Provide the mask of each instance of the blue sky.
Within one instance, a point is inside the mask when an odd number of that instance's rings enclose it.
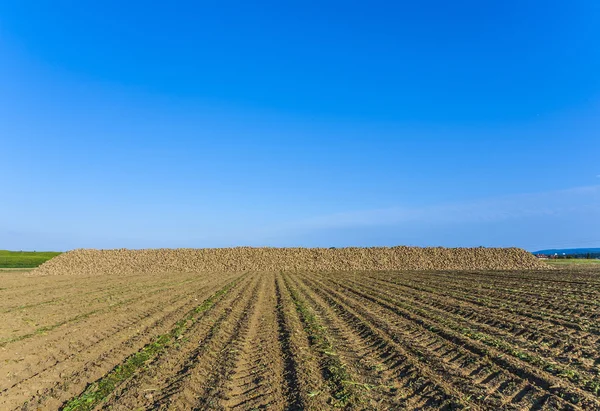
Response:
[[[0,2],[0,249],[32,249],[253,246],[367,246],[371,245],[518,246],[529,248],[600,246],[600,4],[595,1],[547,2],[538,1],[310,2],[174,2],[161,4],[133,1],[76,2],[40,0],[34,3]]]

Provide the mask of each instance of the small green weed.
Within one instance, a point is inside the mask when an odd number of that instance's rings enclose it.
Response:
[[[240,280],[238,279],[229,284],[205,300],[201,305],[193,309],[182,319],[176,323],[174,327],[169,333],[158,336],[150,343],[137,352],[126,359],[123,363],[116,367],[98,381],[89,385],[83,393],[67,402],[62,409],[64,411],[85,411],[92,410],[95,406],[106,398],[123,382],[133,376],[136,371],[142,367],[149,361],[153,359],[163,350],[176,342],[186,329],[196,322],[200,317],[196,316],[207,311]]]

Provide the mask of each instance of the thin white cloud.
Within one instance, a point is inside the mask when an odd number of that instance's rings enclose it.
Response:
[[[537,216],[557,216],[571,213],[600,211],[600,185],[545,192],[514,195],[468,202],[450,203],[420,207],[398,207],[337,213],[332,215],[320,216],[292,223],[283,229],[287,230],[294,229],[327,229],[351,227],[395,225],[412,222],[447,223],[490,222]]]

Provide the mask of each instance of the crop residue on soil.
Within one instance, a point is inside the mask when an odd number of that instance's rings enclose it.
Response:
[[[142,272],[146,273],[181,272],[227,272],[266,271],[272,272],[309,270],[313,271],[368,270],[500,270],[523,269],[548,269],[548,266],[524,250],[516,248],[424,248],[399,246],[401,247],[345,248],[334,249],[316,248],[258,248],[246,247],[211,249],[155,249],[133,250],[124,249],[110,250],[80,249],[62,254],[45,263],[31,274],[36,275],[51,275],[62,274],[85,275],[105,273],[119,273]]]

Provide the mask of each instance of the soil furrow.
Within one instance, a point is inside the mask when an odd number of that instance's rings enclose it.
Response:
[[[405,287],[409,287],[422,292],[428,292],[488,307],[497,310],[506,312],[524,317],[530,318],[536,321],[542,320],[544,322],[566,327],[575,330],[581,330],[585,327],[598,335],[599,327],[593,327],[594,322],[587,321],[587,324],[578,324],[577,319],[585,320],[589,311],[582,317],[567,316],[550,312],[544,312],[544,308],[550,311],[554,311],[554,307],[541,307],[536,303],[537,310],[531,310],[532,300],[517,300],[513,299],[507,294],[500,294],[496,297],[490,293],[480,293],[475,290],[462,289],[458,290],[453,289],[451,285],[441,283],[437,284],[430,281],[426,281],[402,280],[401,284]],[[398,284],[399,278],[390,277],[381,280],[393,284]],[[555,294],[558,293],[564,294],[564,291],[559,290],[555,290]]]
[[[441,323],[462,334],[490,346],[490,350],[499,350],[515,358],[515,362],[523,361],[538,367],[543,378],[549,381],[553,379],[547,375],[553,375],[555,381],[557,377],[566,379],[583,389],[599,395],[600,381],[595,374],[594,366],[585,370],[580,367],[580,372],[576,372],[573,367],[559,364],[551,358],[545,358],[537,352],[532,352],[509,342],[506,338],[494,338],[494,329],[486,325],[474,326],[469,321],[449,315],[447,311],[436,309],[430,306],[423,308],[414,300],[404,300],[396,294],[391,294],[387,291],[380,291],[362,282],[361,287],[374,297],[381,296],[386,302],[391,302],[402,310],[404,316],[410,317],[410,313],[421,321],[432,321],[436,323]]]
[[[48,375],[58,375],[63,385],[73,385],[73,379],[66,370],[70,370],[69,363],[76,364],[75,370],[103,367],[102,354],[111,351],[118,343],[122,345],[125,352],[130,351],[135,340],[149,333],[148,328],[163,315],[167,315],[187,301],[193,302],[205,286],[198,284],[196,288],[188,288],[174,291],[159,298],[155,295],[148,296],[135,304],[112,309],[113,319],[108,323],[104,317],[93,317],[62,331],[62,335],[57,331],[53,337],[39,338],[22,345],[19,349],[41,354],[30,354],[20,362],[11,366],[11,377],[7,382],[13,382],[2,391],[0,398],[8,397],[16,398],[15,392],[23,392],[26,396],[30,390],[28,386],[36,386],[38,391],[45,391],[35,380],[43,381],[51,380]],[[5,350],[0,356],[10,356],[13,351]],[[51,347],[52,356],[42,354]],[[80,371],[76,371],[77,379],[81,379]]]
[[[336,283],[340,287],[349,291],[367,306],[375,304],[379,309],[379,314],[389,318],[388,322],[391,326],[396,322],[401,327],[418,327],[427,333],[438,336],[451,343],[460,347],[461,351],[467,350],[475,356],[487,358],[498,367],[543,389],[554,395],[566,399],[573,404],[586,405],[596,407],[600,404],[597,399],[585,391],[572,385],[565,385],[557,378],[544,371],[516,358],[511,358],[490,345],[486,345],[478,340],[472,339],[470,334],[463,335],[461,326],[443,318],[438,318],[433,321],[412,313],[407,307],[403,307],[395,301],[378,296],[372,290],[365,292]],[[390,317],[390,313],[394,313],[396,317]]]
[[[290,405],[286,396],[283,355],[281,347],[278,343],[276,309],[275,280],[274,275],[267,273],[259,292],[257,306],[248,323],[245,337],[240,343],[239,354],[235,361],[235,368],[224,378],[228,379],[225,389],[218,396],[225,399],[222,402],[222,409],[243,410],[272,409],[277,410],[287,409]]]
[[[429,310],[456,320],[479,332],[483,332],[502,340],[521,352],[523,356],[539,356],[545,363],[550,364],[557,363],[555,374],[560,374],[561,363],[565,366],[576,369],[590,380],[596,380],[597,370],[593,363],[593,357],[596,352],[594,347],[596,340],[589,342],[585,334],[580,333],[574,338],[561,330],[541,330],[532,319],[514,319],[505,315],[499,315],[496,311],[469,303],[463,302],[429,293],[425,294],[414,292],[410,289],[407,290],[399,286],[380,282],[373,282],[362,280],[362,284],[369,285],[374,289],[380,289],[386,284],[384,293],[390,297],[408,303],[425,310]],[[577,361],[586,357],[590,360],[585,363]],[[574,344],[578,346],[578,350],[573,350]]]
[[[28,411],[60,409],[64,411],[168,409],[187,410],[392,410],[581,410],[600,411],[600,282],[597,271],[564,269],[488,271],[501,265],[491,253],[475,249],[464,251],[432,249],[422,252],[407,248],[334,250],[264,249],[239,248],[230,250],[146,250],[80,251],[68,253],[30,276],[17,272],[0,272],[0,409]],[[434,270],[444,257],[453,265],[461,265],[457,255],[486,259],[483,269],[472,259],[466,271]],[[416,266],[430,271],[391,271],[409,257]],[[504,252],[529,264],[541,263],[526,253],[517,250]],[[237,258],[260,258],[250,262]],[[182,270],[168,273],[166,267]]]
[[[36,387],[38,393],[28,403],[48,407],[57,406],[84,388],[86,383],[94,380],[115,365],[119,358],[123,358],[148,342],[154,335],[170,328],[183,314],[216,289],[217,286],[205,287],[190,290],[185,294],[176,296],[159,304],[154,303],[153,308],[135,315],[102,331],[95,333],[96,338],[76,341],[65,341],[63,349],[53,357],[53,362],[46,365],[36,373],[14,385],[3,395],[15,400],[19,398],[18,392],[31,396],[31,387]],[[58,381],[50,386],[46,381]],[[129,311],[136,312],[135,307],[129,307]]]
[[[286,360],[287,397],[292,400],[288,409],[292,410],[303,409],[324,410],[329,408],[327,392],[327,385],[322,372],[317,355],[313,351],[307,334],[288,287],[283,278],[283,274],[277,274],[276,279],[276,291],[278,302],[278,316],[280,341]]]
[[[346,365],[351,379],[346,382],[353,386],[358,397],[358,405],[370,408],[389,408],[394,406],[394,393],[397,389],[395,385],[396,379],[386,378],[385,367],[381,359],[373,355],[374,349],[372,341],[366,342],[339,317],[339,313],[325,302],[322,298],[294,276],[290,276],[290,281],[296,289],[298,289],[304,298],[322,321],[332,339],[332,344],[336,349],[342,363]]]
[[[262,275],[255,275],[254,283],[236,305],[226,307],[222,316],[214,323],[206,337],[199,341],[199,349],[187,360],[184,369],[176,375],[153,405],[153,407],[183,410],[217,408],[221,399],[219,395],[224,383],[223,377],[228,374],[239,352],[239,342],[243,340],[248,330],[248,322],[255,310],[259,296],[259,291],[264,279]]]
[[[107,399],[103,407],[110,409],[124,409],[151,408],[167,400],[170,394],[175,393],[181,386],[186,374],[195,363],[199,361],[199,357],[207,348],[209,343],[214,337],[221,323],[231,316],[234,308],[239,309],[239,305],[249,296],[251,286],[257,282],[255,277],[244,277],[220,297],[215,300],[208,306],[204,304],[196,308],[189,318],[180,320],[184,326],[171,343],[165,346],[154,358],[135,374],[133,378],[120,385]]]
[[[396,377],[399,381],[400,386],[398,399],[406,401],[404,406],[410,408],[425,405],[432,408],[446,406],[460,408],[464,408],[463,399],[475,394],[470,391],[469,382],[466,378],[451,371],[449,366],[442,361],[432,362],[430,358],[425,357],[423,351],[406,344],[406,340],[400,337],[397,332],[390,331],[389,326],[365,307],[357,304],[325,284],[316,282],[305,277],[304,278],[314,291],[323,296],[340,313],[340,317],[363,338],[372,339],[381,350],[381,358],[386,360],[386,365],[397,372]]]
[[[582,329],[580,324],[570,325],[573,320],[577,320],[580,316],[583,320],[598,313],[598,300],[600,293],[593,295],[594,300],[590,306],[586,306],[577,312],[578,318],[564,315],[565,310],[575,313],[574,307],[575,301],[569,301],[570,290],[556,289],[548,291],[554,298],[549,302],[545,302],[539,293],[529,293],[526,299],[518,298],[512,294],[510,290],[499,291],[492,288],[484,290],[482,286],[474,287],[466,287],[465,284],[455,286],[450,282],[434,282],[429,279],[418,276],[408,279],[392,275],[383,278],[378,275],[373,275],[391,283],[401,284],[407,287],[411,287],[417,290],[430,291],[436,294],[449,295],[471,301],[487,301],[494,304],[496,308],[509,309],[520,313],[535,314],[536,312],[530,310],[531,305],[534,300],[536,306],[547,311],[543,320],[553,320],[560,324],[564,324],[575,329]],[[574,299],[580,305],[583,301],[580,296]],[[535,284],[530,284],[529,288],[536,289]],[[558,294],[561,299],[555,299]],[[520,285],[524,287],[528,285]]]
[[[298,365],[299,355],[297,354],[298,346],[293,341],[291,320],[286,317],[284,306],[284,298],[282,294],[280,282],[280,276],[276,274],[275,279],[276,312],[277,328],[277,339],[281,351],[284,370],[284,395],[287,399],[286,410],[300,410],[305,408],[303,400],[300,392],[301,383],[299,373],[299,363]]]

